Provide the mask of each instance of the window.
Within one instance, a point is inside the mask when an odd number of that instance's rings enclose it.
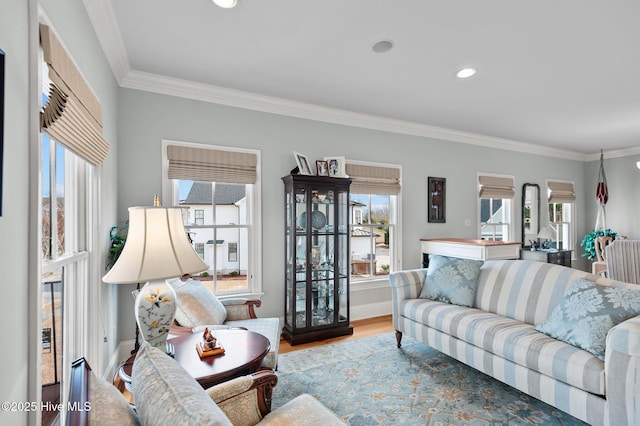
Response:
[[[548,200],[548,219],[549,225],[555,233],[555,237],[553,241],[553,248],[569,250],[573,250],[574,244],[574,209],[575,195],[573,182],[547,180]]]
[[[385,165],[348,161],[346,167],[347,173],[353,180],[350,190],[351,230],[350,244],[351,254],[351,276],[353,282],[369,280],[378,277],[385,276],[397,269],[398,209],[398,199],[400,191],[400,180],[401,170],[399,166]]]
[[[163,152],[165,159],[165,197],[169,197],[173,205],[182,207],[185,211],[185,227],[197,252],[209,266],[207,280],[200,281],[215,294],[258,294],[261,290],[258,250],[260,246],[259,233],[259,180],[258,176],[259,152],[255,151],[171,141],[163,141]]]
[[[204,225],[204,210],[200,209],[197,209],[194,211],[195,225]]]
[[[228,248],[228,261],[231,262],[237,262],[238,260],[238,244],[236,243],[229,243]]]
[[[481,239],[499,241],[513,241],[513,230],[511,224],[513,223],[512,212],[512,200],[515,194],[514,185],[514,178],[509,176],[481,174],[478,176],[479,196],[479,227]]]

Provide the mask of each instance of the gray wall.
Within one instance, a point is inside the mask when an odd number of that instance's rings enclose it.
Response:
[[[154,194],[161,192],[161,139],[168,139],[258,149],[262,150],[263,252],[270,254],[263,258],[264,293],[263,304],[259,311],[260,316],[283,316],[284,251],[283,224],[283,186],[280,178],[296,166],[291,151],[300,151],[313,160],[332,155],[341,155],[350,159],[399,164],[403,165],[402,224],[402,259],[404,268],[419,267],[421,258],[419,240],[423,238],[448,237],[476,238],[477,203],[476,178],[478,171],[513,175],[517,178],[516,213],[520,216],[520,191],[523,183],[532,182],[544,187],[548,178],[575,181],[578,193],[584,189],[584,162],[519,153],[445,141],[349,127],[246,110],[122,88],[119,99],[119,162],[118,215],[120,220],[126,219],[128,206],[150,203]],[[426,218],[426,185],[428,176],[447,177],[447,222],[443,224],[428,224]],[[389,301],[389,289],[352,292],[352,309],[360,305]],[[120,336],[132,338],[133,322],[131,296],[124,296],[119,317],[130,318],[130,322],[122,321],[119,326]],[[579,223],[584,222],[584,206],[580,198],[577,203]],[[464,227],[465,219],[470,219],[472,227]],[[516,235],[519,240],[520,222],[518,218]]]

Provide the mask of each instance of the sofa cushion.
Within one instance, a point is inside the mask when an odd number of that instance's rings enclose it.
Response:
[[[465,306],[473,306],[477,287],[477,280],[480,268],[484,262],[475,260],[454,258],[437,255],[429,255],[429,266],[424,284],[419,297]]]
[[[499,315],[472,308],[459,306],[423,299],[408,299],[400,303],[399,315],[452,336],[510,361],[594,394],[604,395],[605,389],[604,363],[588,352],[535,331],[531,325]]]
[[[640,291],[627,288],[599,285],[586,279],[580,279],[572,284],[559,304],[544,322],[536,326],[536,330],[590,352],[603,361],[605,357],[606,337],[611,328],[624,321],[640,314]]]
[[[227,316],[227,312],[224,306],[217,297],[206,288],[198,280],[190,279],[183,281],[178,278],[166,280],[175,289],[177,300],[177,304],[175,318],[179,325],[187,327],[194,327],[200,325],[219,325],[223,324]]]
[[[104,380],[98,379],[91,370],[89,377],[89,392],[91,403],[91,409],[89,415],[89,425],[123,426],[140,424],[136,415],[128,401],[124,397],[120,391],[112,384]]]
[[[308,394],[303,394],[298,396],[281,407],[265,416],[260,423],[262,425],[270,425],[279,426],[286,425],[307,426],[305,425],[313,426],[320,425],[324,426],[345,425],[346,423],[340,419],[337,415],[312,396]]]
[[[144,342],[137,354],[133,365],[132,378],[133,391],[138,413],[142,424],[156,425],[198,424],[217,425],[232,425],[227,417],[202,388],[176,361],[158,349]]]

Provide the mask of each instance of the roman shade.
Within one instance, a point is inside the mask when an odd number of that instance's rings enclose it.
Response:
[[[70,150],[91,163],[95,165],[102,163],[107,157],[109,150],[109,146],[102,136],[102,124],[100,103],[87,83],[60,42],[47,25],[40,25],[40,42],[43,52],[44,59],[48,66],[48,74],[50,81],[49,93],[47,102],[40,114],[40,127]]]
[[[362,194],[394,195],[398,195],[401,189],[400,176],[400,169],[395,167],[376,166],[348,163],[346,165],[346,174],[353,180],[350,189],[351,193]]]
[[[551,203],[573,203],[576,197],[575,196],[574,187],[572,182],[548,181],[547,184],[549,193],[548,202]]]
[[[479,194],[479,198],[486,199],[492,198],[497,199],[509,199],[514,197],[515,193],[513,177],[507,177],[484,175],[479,175],[479,182],[480,187]]]
[[[208,182],[216,182],[250,184],[256,183],[257,177],[257,155],[253,153],[214,149],[198,148],[175,145],[167,145],[167,155],[169,163],[168,174],[169,179],[181,179]]]

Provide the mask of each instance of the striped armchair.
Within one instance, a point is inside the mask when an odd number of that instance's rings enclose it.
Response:
[[[608,277],[615,280],[631,283],[640,284],[640,240],[631,240],[617,239],[606,247],[606,260]]]
[[[419,297],[428,269],[402,271],[391,274],[393,321],[399,348],[404,334],[421,341],[446,354],[513,387],[593,425],[640,425],[640,317],[635,317],[613,327],[607,336],[604,362],[588,352],[536,331],[533,327],[543,322],[560,302],[567,289],[579,278],[586,278],[599,284],[640,289],[632,284],[622,283],[558,265],[522,260],[486,261],[481,269],[477,282],[478,287],[473,307],[458,306]]]

